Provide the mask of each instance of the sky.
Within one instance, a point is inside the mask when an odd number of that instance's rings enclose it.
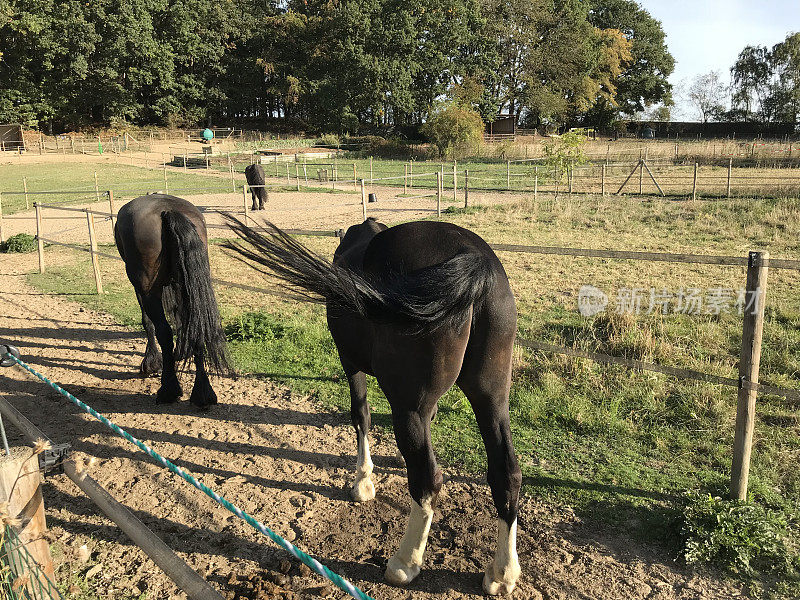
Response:
[[[771,48],[775,44],[785,39],[790,32],[800,31],[800,0],[639,0],[640,4],[654,17],[661,21],[667,37],[667,45],[676,61],[675,71],[669,80],[677,87],[684,81],[687,86],[695,76],[714,70],[720,71],[724,81],[729,82],[730,69],[742,49],[748,45],[764,45]],[[685,99],[677,98],[673,118],[693,119],[698,116]]]

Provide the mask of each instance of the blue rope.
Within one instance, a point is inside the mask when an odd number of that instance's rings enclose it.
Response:
[[[358,588],[332,571],[312,557],[305,553],[263,524],[194,478],[190,473],[179,467],[153,450],[145,444],[106,418],[15,356],[6,352],[3,356],[12,360],[24,369],[50,386],[81,409],[99,420],[117,434],[128,440],[150,456],[167,469],[179,476],[268,537],[279,546],[283,548],[314,571],[331,582],[351,596],[360,600],[375,600]]]

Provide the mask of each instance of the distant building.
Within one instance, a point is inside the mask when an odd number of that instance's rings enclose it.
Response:
[[[25,149],[22,127],[20,124],[0,124],[0,151],[17,151]]]
[[[514,135],[516,132],[516,115],[512,114],[507,115],[501,115],[493,122],[486,123],[485,128],[485,133],[489,135]]]

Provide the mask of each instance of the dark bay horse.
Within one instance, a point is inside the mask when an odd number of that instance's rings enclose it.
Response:
[[[264,204],[268,199],[267,191],[265,185],[265,174],[261,164],[251,164],[245,168],[245,175],[248,186],[249,186],[252,199],[252,205],[251,210],[264,210]]]
[[[230,217],[231,226],[244,242],[226,244],[245,258],[272,271],[300,296],[326,300],[328,324],[351,390],[351,415],[357,438],[358,460],[351,495],[357,501],[372,500],[375,494],[368,440],[370,417],[365,374],[374,375],[390,403],[396,440],[406,463],[412,504],[407,531],[387,566],[384,578],[396,585],[408,584],[419,574],[433,514],[433,503],[443,483],[431,443],[430,423],[436,411],[437,400],[455,383],[463,390],[474,411],[488,456],[488,479],[499,518],[496,554],[484,573],[483,588],[489,594],[511,593],[521,572],[516,551],[517,513],[521,474],[513,447],[509,421],[509,391],[517,315],[514,298],[502,265],[490,247],[478,235],[452,224],[437,222],[412,222],[388,228],[372,219],[347,229],[331,264],[271,224],[259,232]]]
[[[147,336],[147,344],[140,370],[144,376],[161,371],[161,386],[157,393],[157,402],[175,402],[183,393],[176,372],[176,362],[179,367],[193,360],[196,368],[196,378],[189,401],[202,409],[218,401],[209,381],[206,368],[213,372],[224,373],[229,371],[223,334],[211,279],[207,247],[207,235],[205,221],[199,210],[185,199],[158,193],[139,197],[125,204],[119,211],[115,227],[115,241],[142,311],[142,324]]]

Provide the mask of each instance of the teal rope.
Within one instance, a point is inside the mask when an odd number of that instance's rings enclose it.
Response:
[[[50,386],[81,409],[99,420],[117,434],[128,440],[169,470],[182,478],[252,526],[313,570],[353,597],[362,600],[375,600],[358,588],[332,571],[312,557],[308,555],[254,518],[197,480],[189,473],[162,456],[81,401],[18,358],[6,352],[5,356],[11,359],[24,369]]]

